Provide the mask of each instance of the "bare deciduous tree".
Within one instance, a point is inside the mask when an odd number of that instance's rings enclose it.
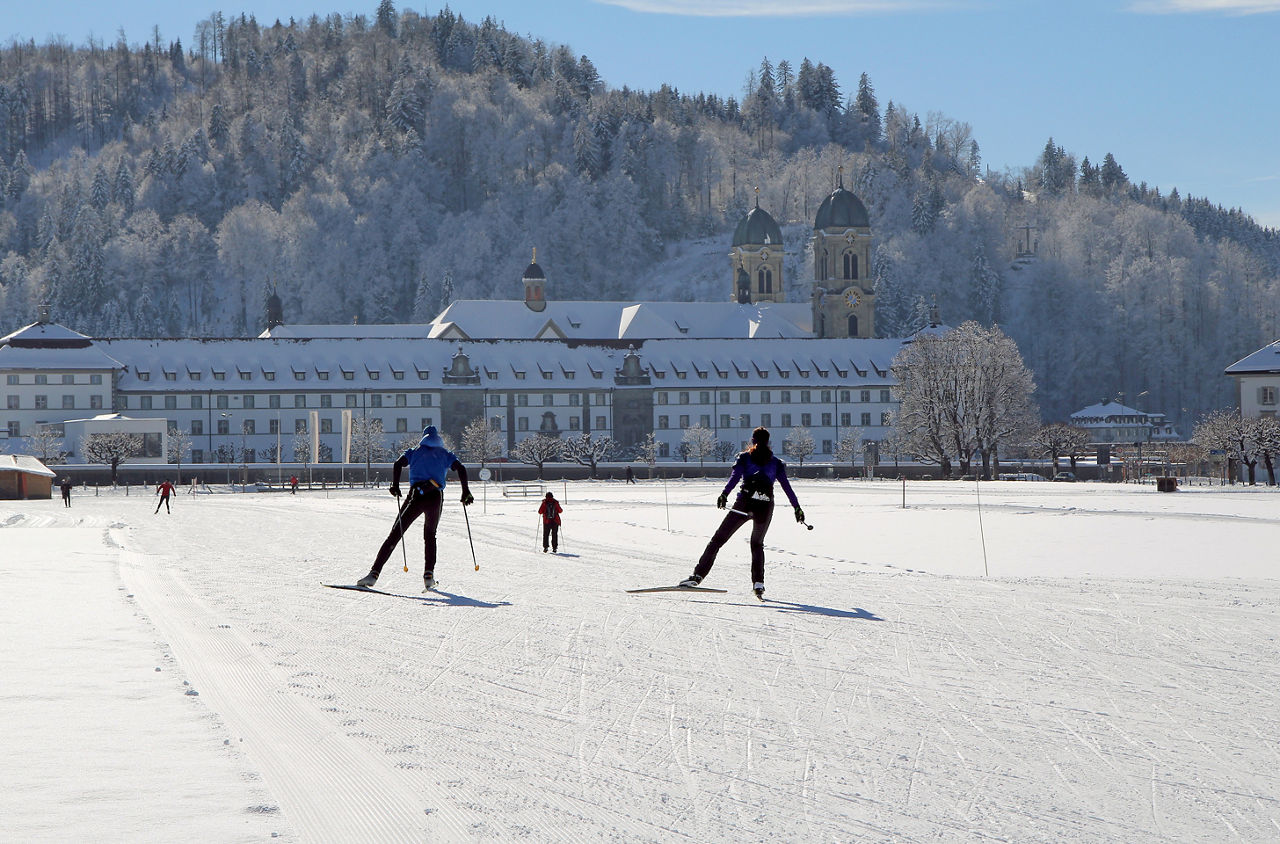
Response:
[[[563,443],[558,437],[554,437],[547,434],[539,433],[519,441],[511,452],[511,456],[520,462],[537,467],[539,480],[543,479],[543,473],[544,465],[561,457],[563,450]]]
[[[110,432],[88,434],[81,441],[80,452],[85,462],[109,465],[111,470],[111,482],[116,483],[118,472],[118,466],[129,458],[138,454],[142,448],[142,436],[121,431]]]

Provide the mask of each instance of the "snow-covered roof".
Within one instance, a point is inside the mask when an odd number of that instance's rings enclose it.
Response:
[[[1257,374],[1280,373],[1280,339],[1265,347],[1250,354],[1226,368],[1225,374],[1232,376],[1251,374]]]
[[[51,478],[55,477],[55,472],[47,468],[40,460],[33,456],[23,455],[0,454],[0,471],[16,471],[28,474],[43,476]]]
[[[48,323],[34,323],[0,338],[0,369],[50,369],[103,370],[120,369],[124,365],[97,349],[92,339],[60,325]]]
[[[117,382],[124,392],[260,392],[378,390],[385,392],[440,389],[456,355],[465,354],[482,387],[497,389],[577,388],[585,390],[609,388],[630,347],[634,347],[644,368],[654,371],[653,386],[733,384],[747,377],[758,385],[763,377],[779,383],[885,384],[885,363],[903,346],[900,339],[807,339],[799,349],[792,338],[756,339],[745,345],[741,339],[665,339],[625,342],[570,343],[546,340],[470,340],[379,338],[310,339],[246,338],[242,339],[124,339],[97,341],[100,347],[128,365]]]
[[[1112,420],[1117,420],[1123,417],[1136,417],[1147,421],[1163,419],[1165,414],[1144,412],[1113,401],[1103,401],[1072,413],[1070,418],[1074,421],[1083,424],[1090,422],[1102,422]]]
[[[67,347],[72,344],[87,346],[92,342],[90,338],[59,324],[38,322],[26,326],[0,338],[0,345],[7,345],[11,344],[30,347],[43,346]]]
[[[618,340],[752,338],[807,338],[812,336],[812,315],[809,305],[788,303],[739,304],[731,302],[658,302],[546,301],[544,310],[534,311],[521,300],[462,300],[453,302],[430,323],[394,325],[283,325],[268,329],[261,337],[303,339],[447,338],[464,339],[530,339],[555,336],[570,340]]]

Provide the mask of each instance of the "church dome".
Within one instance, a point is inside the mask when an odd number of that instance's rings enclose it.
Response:
[[[822,203],[817,213],[814,225],[815,230],[834,228],[870,228],[869,216],[866,207],[856,195],[844,188],[842,182]]]
[[[546,276],[538,263],[534,261],[525,269],[521,279],[525,280],[545,280]]]
[[[757,245],[764,244],[782,246],[782,234],[779,226],[771,215],[757,205],[738,224],[733,239],[732,246]]]

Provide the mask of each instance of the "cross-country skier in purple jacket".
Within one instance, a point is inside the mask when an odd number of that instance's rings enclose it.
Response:
[[[726,509],[729,494],[741,479],[742,487],[733,505],[708,543],[691,576],[682,582],[680,586],[696,586],[709,574],[719,550],[748,519],[753,523],[750,543],[753,588],[757,597],[764,598],[764,539],[770,523],[774,506],[774,481],[781,486],[794,510],[796,521],[803,522],[805,517],[787,478],[785,463],[774,455],[769,446],[770,434],[766,428],[758,427],[752,433],[750,447],[738,455],[727,483],[717,500],[717,507]]]

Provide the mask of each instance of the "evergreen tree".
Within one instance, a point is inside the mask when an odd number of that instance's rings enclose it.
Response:
[[[1099,172],[1099,176],[1102,189],[1110,194],[1122,189],[1128,185],[1128,177],[1109,151],[1105,156]]]
[[[878,103],[868,75],[864,72],[860,77],[857,93],[854,104],[861,126],[863,139],[868,142],[877,143],[881,140],[882,127]]]

